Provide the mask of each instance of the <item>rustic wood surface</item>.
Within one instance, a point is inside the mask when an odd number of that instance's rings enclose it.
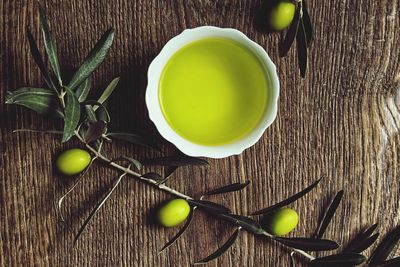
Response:
[[[299,75],[295,50],[291,50],[287,58],[279,58],[277,48],[282,35],[259,32],[254,22],[261,0],[190,0],[130,0],[64,0],[44,1],[50,26],[57,43],[61,63],[67,74],[78,65],[102,33],[111,25],[117,29],[116,40],[105,62],[95,74],[95,90],[91,95],[95,98],[113,77],[121,75],[121,83],[111,102],[112,128],[129,131],[140,129],[154,135],[168,153],[173,153],[173,147],[161,139],[148,118],[144,103],[147,66],[168,40],[185,29],[203,25],[237,28],[262,45],[277,64],[281,85],[278,117],[259,142],[241,155],[219,160],[211,160],[208,168],[181,168],[169,185],[194,197],[205,190],[231,182],[251,180],[251,185],[242,192],[212,198],[243,214],[276,202],[303,188],[321,176],[326,177],[321,186],[293,205],[302,217],[294,236],[312,236],[324,209],[337,190],[346,189],[345,198],[325,236],[344,244],[358,232],[374,222],[380,222],[379,230],[385,234],[400,222],[399,183],[400,161],[398,154],[400,147],[400,0],[309,1],[309,7],[316,33],[310,52],[309,72],[303,81]],[[0,5],[0,216],[0,266],[187,266],[210,253],[223,243],[234,229],[224,223],[199,212],[187,233],[172,247],[162,254],[156,252],[177,230],[157,227],[149,219],[150,210],[171,196],[132,179],[125,179],[87,229],[76,246],[72,245],[75,232],[118,173],[99,164],[92,168],[83,183],[65,202],[66,222],[61,223],[54,204],[74,181],[56,176],[52,166],[55,157],[62,149],[79,145],[73,141],[61,146],[58,136],[35,134],[11,134],[14,128],[55,128],[61,125],[24,109],[4,105],[5,92],[26,85],[43,85],[40,74],[30,55],[25,33],[25,25],[30,27],[36,39],[40,38],[38,10],[35,1],[1,0]],[[288,266],[288,252],[277,245],[245,232],[228,252],[209,266]],[[111,155],[129,155],[141,158],[155,156],[156,152],[119,143],[105,147]]]

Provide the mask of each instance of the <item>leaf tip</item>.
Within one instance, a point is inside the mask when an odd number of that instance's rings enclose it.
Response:
[[[115,29],[112,25],[110,28],[109,27],[105,33],[105,35],[110,36],[113,40],[115,33]]]
[[[64,135],[61,141],[62,143],[66,143],[64,142],[70,141],[68,140],[72,137],[69,135]]]
[[[76,236],[74,239],[73,243],[73,247],[76,247],[76,244],[79,238],[79,236]]]
[[[39,13],[41,19],[44,19],[45,15],[45,13],[43,5],[38,1],[36,1],[38,5]]]

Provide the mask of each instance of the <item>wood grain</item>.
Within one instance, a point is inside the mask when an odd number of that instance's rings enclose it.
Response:
[[[400,0],[309,1],[309,9],[317,32],[310,50],[309,72],[304,80],[300,78],[294,49],[282,60],[278,55],[279,34],[268,34],[258,31],[254,21],[262,1],[254,0],[191,0],[133,0],[84,0],[43,1],[53,34],[56,38],[61,64],[67,78],[108,26],[117,28],[116,40],[105,62],[95,74],[95,91],[91,94],[95,98],[113,77],[121,75],[121,84],[111,102],[114,129],[131,130],[139,128],[154,135],[170,154],[174,148],[161,139],[148,118],[144,103],[147,66],[168,40],[185,29],[203,25],[237,28],[262,45],[277,64],[282,88],[280,97],[278,118],[258,143],[241,155],[219,160],[212,160],[209,168],[184,168],[178,171],[170,185],[188,194],[198,195],[205,190],[228,183],[250,179],[252,183],[245,191],[212,199],[230,206],[235,211],[245,214],[274,203],[303,188],[321,176],[325,177],[323,185],[293,205],[299,212],[301,220],[295,236],[312,236],[325,207],[338,190],[345,188],[345,198],[325,236],[345,244],[360,230],[375,222],[380,222],[379,231],[386,233],[400,222],[399,173],[400,121]],[[118,174],[115,170],[96,165],[78,189],[65,202],[66,223],[61,223],[54,204],[74,180],[56,176],[52,166],[55,155],[65,148],[77,146],[74,141],[62,146],[57,136],[34,134],[11,134],[15,128],[57,128],[61,123],[34,114],[24,109],[4,105],[5,92],[26,85],[43,85],[40,74],[30,55],[25,34],[25,26],[29,25],[35,37],[40,39],[38,9],[34,1],[4,0],[0,2],[0,210],[0,266],[187,266],[210,253],[223,243],[233,230],[224,223],[197,212],[193,225],[185,235],[165,253],[158,255],[158,251],[177,229],[163,229],[149,222],[149,211],[170,196],[131,179],[125,179],[87,229],[76,247],[72,246],[73,236],[96,202]],[[227,254],[207,266],[288,266],[288,252],[276,245],[245,232]],[[129,155],[143,158],[155,155],[152,151],[119,143],[106,148],[111,155]]]

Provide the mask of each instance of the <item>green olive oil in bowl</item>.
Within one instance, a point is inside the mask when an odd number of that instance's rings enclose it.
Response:
[[[185,139],[196,144],[207,146],[219,146],[235,142],[250,133],[260,122],[264,116],[268,101],[268,91],[269,80],[261,61],[253,52],[238,42],[225,38],[205,38],[190,43],[179,49],[169,60],[162,71],[158,87],[158,99],[163,116],[174,131]]]

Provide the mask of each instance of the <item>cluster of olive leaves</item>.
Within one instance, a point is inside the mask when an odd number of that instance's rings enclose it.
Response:
[[[306,0],[296,1],[297,5],[294,18],[280,47],[280,56],[282,57],[286,56],[295,39],[297,43],[297,48],[298,62],[301,75],[304,79],[306,73],[307,67],[307,49],[311,42],[313,38],[313,29],[309,13],[307,7]]]
[[[123,172],[115,181],[111,189],[99,202],[84,222],[75,237],[76,242],[90,221],[111,195],[125,175],[129,174],[160,189],[187,200],[191,206],[191,212],[185,224],[176,235],[161,250],[166,249],[176,241],[185,231],[189,227],[196,209],[201,209],[216,217],[234,225],[236,229],[230,238],[212,254],[197,262],[199,264],[206,263],[220,256],[232,246],[243,229],[251,233],[268,238],[292,250],[292,255],[297,254],[306,258],[310,266],[356,266],[363,263],[368,262],[369,266],[398,266],[400,262],[400,257],[389,260],[386,259],[400,240],[400,228],[396,229],[381,241],[368,261],[361,253],[372,245],[378,239],[378,233],[373,234],[378,225],[373,225],[354,239],[342,252],[327,256],[316,258],[305,251],[329,251],[339,249],[339,244],[334,241],[322,238],[343,196],[343,190],[338,193],[327,210],[314,237],[310,238],[304,237],[289,238],[274,236],[263,229],[258,221],[248,216],[233,214],[229,208],[217,203],[205,200],[208,196],[227,193],[241,190],[248,186],[250,182],[230,184],[205,193],[198,199],[194,199],[167,186],[166,183],[176,169],[182,166],[207,165],[208,161],[183,155],[167,156],[150,159],[139,160],[125,156],[114,159],[108,159],[103,150],[103,142],[109,142],[114,139],[125,141],[135,144],[158,149],[154,142],[142,136],[130,133],[108,132],[107,126],[110,121],[110,116],[105,105],[106,101],[116,87],[119,78],[114,79],[104,91],[98,100],[86,100],[91,87],[91,74],[102,62],[112,44],[114,36],[114,29],[106,31],[66,86],[63,81],[57,56],[55,44],[52,38],[42,9],[40,7],[40,20],[45,48],[52,71],[51,75],[44,63],[38,48],[28,28],[27,35],[33,57],[40,70],[49,89],[42,88],[24,87],[8,93],[6,97],[6,103],[24,106],[41,114],[52,114],[64,120],[64,131],[41,131],[62,134],[64,143],[74,136],[79,139],[94,156],[91,163],[96,160],[100,160]],[[250,216],[256,216],[261,220],[277,210],[294,202],[308,193],[320,183],[319,179],[307,188],[283,201],[261,210],[255,212]],[[144,165],[155,165],[168,166],[169,169],[164,176],[156,173],[146,173],[142,175],[136,172],[142,169]],[[87,169],[59,201],[60,212],[63,200],[74,188],[87,171]],[[118,164],[119,161],[128,162],[127,168]],[[42,130],[24,129],[28,131],[40,131]],[[291,260],[294,267],[293,256]]]

